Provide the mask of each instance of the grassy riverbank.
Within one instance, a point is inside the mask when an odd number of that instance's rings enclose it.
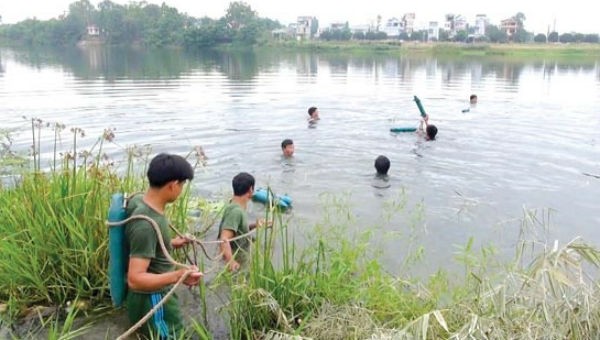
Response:
[[[415,339],[466,338],[523,339],[557,338],[578,339],[591,338],[600,331],[600,294],[597,288],[596,270],[600,264],[600,252],[579,241],[551,247],[524,236],[519,242],[513,260],[499,261],[492,247],[474,248],[472,238],[456,251],[454,261],[464,266],[463,273],[449,273],[442,269],[424,280],[404,275],[397,277],[390,274],[381,265],[375,231],[355,229],[343,216],[349,216],[347,210],[338,211],[330,217],[306,248],[300,251],[291,244],[284,225],[276,236],[268,235],[260,239],[249,274],[234,283],[230,310],[232,338],[267,338],[283,334],[292,334],[315,339]],[[528,228],[540,228],[540,215],[529,211],[524,218],[523,235],[529,234]],[[265,257],[273,238],[285,245],[279,259]]]
[[[597,283],[600,251],[580,241],[552,245],[539,242],[532,232],[544,227],[545,217],[538,212],[526,212],[513,259],[500,261],[492,247],[475,247],[472,238],[456,250],[454,261],[464,269],[458,274],[442,269],[425,278],[390,274],[382,264],[381,242],[393,242],[380,230],[355,225],[349,204],[335,196],[324,195],[322,221],[313,226],[302,248],[297,245],[288,224],[289,215],[267,210],[266,217],[274,220],[274,228],[257,232],[252,260],[246,273],[231,276],[223,272],[209,283],[209,287],[226,287],[230,294],[223,312],[228,314],[230,338],[290,339],[294,336],[318,339],[423,339],[458,338],[580,339],[593,338],[600,330],[600,294]],[[103,157],[103,146],[115,137],[108,130],[90,150],[76,150],[77,138],[83,138],[79,129],[72,129],[73,149],[63,153],[63,159],[57,151],[49,169],[45,170],[36,152],[30,163],[32,168],[15,174],[13,184],[0,188],[0,313],[5,323],[13,323],[29,315],[42,315],[44,308],[51,310],[40,319],[53,319],[46,326],[52,339],[86,333],[86,327],[75,329],[74,317],[78,310],[88,313],[106,309],[110,303],[107,288],[107,229],[105,222],[110,194],[117,191],[133,192],[143,189],[143,170],[150,154],[137,148],[125,150],[122,164]],[[177,226],[191,226],[190,207],[202,207],[201,201],[187,193],[167,212]],[[202,314],[218,312],[207,307],[200,287],[199,294],[202,313],[189,315],[200,338],[211,338]],[[401,226],[409,243],[418,243],[411,235],[421,233],[422,215],[416,211],[414,221]],[[406,251],[406,265],[420,265],[421,247]],[[41,122],[32,121],[35,150],[39,150]],[[215,227],[213,219],[202,221],[202,227]],[[390,204],[392,210],[405,209],[405,204]],[[4,158],[15,158],[14,154],[3,152]],[[203,237],[204,230],[196,234]]]
[[[290,50],[304,50],[322,52],[374,53],[418,55],[433,55],[498,56],[537,57],[560,57],[581,58],[600,57],[600,44],[539,44],[535,43],[527,44],[498,44],[476,43],[469,44],[459,43],[432,43],[389,41],[370,41],[360,42],[356,41],[340,42],[310,41],[312,42],[284,42],[274,43],[268,46]]]

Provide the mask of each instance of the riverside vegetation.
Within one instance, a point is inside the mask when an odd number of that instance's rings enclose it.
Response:
[[[210,284],[229,287],[230,298],[223,312],[228,314],[230,338],[283,339],[432,339],[449,338],[507,339],[590,339],[600,332],[600,295],[597,278],[600,254],[596,248],[577,239],[565,244],[541,242],[550,212],[525,211],[513,260],[500,260],[493,246],[475,247],[473,239],[465,240],[465,245],[456,248],[455,261],[463,267],[458,273],[441,269],[424,279],[406,274],[394,276],[383,267],[379,245],[391,237],[376,226],[358,227],[353,220],[350,204],[338,195],[323,195],[323,219],[312,228],[302,247],[295,243],[295,234],[289,227],[288,215],[269,209],[265,210],[265,217],[274,221],[274,227],[257,232],[252,260],[246,273],[232,276],[222,271]],[[125,149],[125,161],[118,163],[104,156],[105,143],[114,143],[115,134],[108,129],[90,149],[82,150],[76,147],[84,136],[82,129],[71,129],[73,143],[70,151],[59,151],[58,137],[66,131],[65,126],[32,119],[32,148],[30,158],[11,151],[10,134],[2,133],[1,163],[3,178],[0,197],[0,300],[2,323],[9,329],[29,314],[40,320],[37,326],[12,336],[36,336],[42,326],[50,339],[67,339],[86,334],[91,323],[110,308],[107,278],[107,229],[105,222],[110,194],[117,191],[133,192],[143,189],[143,172],[151,150],[134,147]],[[170,207],[169,218],[180,228],[201,238],[218,220],[218,209],[195,196],[188,186],[183,197]],[[418,243],[423,206],[416,206],[400,237],[411,244]],[[190,330],[198,338],[211,339],[211,331],[205,324],[205,315],[193,315]],[[410,267],[423,262],[424,247],[406,249],[404,273],[410,273]],[[42,133],[49,130],[54,137],[51,156],[42,159]],[[381,212],[386,218],[410,207],[401,198],[388,203],[389,211]],[[195,149],[187,156],[200,167],[203,155]],[[200,209],[200,220],[192,220],[190,209]],[[202,299],[205,287],[200,286],[197,293]]]
[[[315,17],[309,28],[311,38],[296,42],[296,34],[288,34],[285,26],[276,20],[262,17],[246,3],[239,1],[231,2],[222,17],[214,19],[208,17],[194,18],[165,3],[159,6],[142,1],[123,5],[107,0],[100,2],[96,7],[88,0],[79,0],[71,3],[63,15],[49,20],[27,19],[16,24],[0,24],[0,44],[23,45],[28,47],[53,46],[96,45],[100,44],[154,47],[169,47],[195,49],[217,48],[234,49],[247,49],[256,46],[274,46],[279,48],[339,51],[338,50],[379,53],[386,51],[408,53],[499,55],[540,55],[580,57],[600,56],[600,36],[595,33],[564,33],[534,34],[525,30],[525,15],[519,11],[513,17],[517,23],[517,30],[511,38],[505,31],[494,25],[488,25],[485,29],[485,36],[477,37],[477,43],[466,43],[474,40],[467,30],[452,33],[442,29],[437,39],[440,43],[423,43],[429,40],[427,30],[416,30],[409,35],[404,32],[396,37],[389,37],[383,31],[352,32],[349,24],[336,28],[320,27]],[[92,35],[88,34],[88,24],[97,30]]]

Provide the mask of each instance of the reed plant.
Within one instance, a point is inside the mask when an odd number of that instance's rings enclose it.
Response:
[[[535,211],[526,211],[515,258],[501,261],[493,245],[476,247],[473,237],[456,249],[455,261],[463,266],[462,271],[452,273],[441,269],[425,279],[392,276],[382,266],[373,249],[373,234],[366,230],[353,232],[352,225],[343,223],[352,220],[348,211],[339,211],[335,218],[326,215],[321,229],[316,228],[314,238],[302,249],[297,248],[285,220],[275,212],[276,227],[258,233],[249,270],[246,274],[230,277],[231,299],[227,308],[230,318],[231,338],[297,339],[302,338],[325,339],[472,339],[505,339],[509,338],[530,339],[593,339],[600,331],[600,311],[597,270],[600,265],[600,251],[577,239],[561,246],[556,243],[550,247],[540,234],[530,235],[527,230],[547,229],[547,219]],[[278,252],[272,252],[275,238],[280,248]],[[329,202],[332,207],[339,209],[338,202]]]
[[[385,204],[382,220],[387,224],[400,212],[413,209],[395,232],[387,232],[377,222],[359,228],[350,201],[339,195],[322,195],[322,206],[326,207],[321,221],[312,226],[301,247],[296,241],[297,231],[291,230],[293,214],[286,214],[272,207],[265,210],[265,218],[273,222],[273,228],[258,230],[247,270],[234,275],[224,272],[212,282],[228,286],[229,296],[227,308],[230,338],[299,339],[303,338],[326,339],[591,339],[600,334],[600,293],[598,286],[599,250],[577,238],[563,245],[547,237],[550,211],[525,210],[513,259],[501,259],[492,245],[478,245],[473,237],[455,248],[454,260],[460,270],[449,271],[443,268],[424,278],[411,275],[411,266],[420,265],[425,258],[427,249],[419,245],[425,207],[421,202],[410,208],[404,195]],[[104,143],[113,141],[114,133],[108,129],[88,150],[74,148],[59,155],[55,144],[53,162],[46,168],[40,157],[40,134],[44,131],[42,121],[32,122],[34,132],[31,170],[18,173],[13,184],[0,188],[0,305],[10,320],[35,311],[34,305],[65,306],[72,300],[70,312],[61,318],[43,317],[49,338],[69,338],[83,334],[86,329],[73,326],[77,311],[108,303],[107,264],[107,229],[105,222],[110,194],[116,191],[135,192],[144,189],[143,175],[150,152],[147,148],[129,147],[124,167],[120,168],[103,156]],[[189,185],[179,201],[169,207],[168,216],[181,231],[202,238],[216,224],[222,204],[214,204],[194,197]],[[390,274],[381,263],[382,247],[393,236],[408,242],[400,275]],[[189,332],[204,340],[212,337],[208,328],[206,299],[201,298],[203,315],[194,316]],[[74,143],[83,136],[81,129],[72,129]],[[201,210],[194,223],[190,223],[190,211]],[[195,150],[196,159],[201,160],[201,150]],[[182,252],[179,259],[190,256],[190,252]],[[198,293],[202,296],[207,288],[201,286]],[[205,259],[197,264],[203,269]],[[192,258],[204,258],[194,253]]]
[[[103,145],[111,135],[108,130],[89,150],[77,150],[76,144],[69,150],[59,155],[57,147],[59,140],[55,130],[52,162],[48,168],[42,169],[40,137],[44,126],[52,126],[37,119],[32,119],[33,140],[31,169],[18,173],[12,184],[0,191],[0,301],[8,305],[8,312],[12,318],[26,313],[28,307],[39,305],[53,306],[63,305],[77,297],[93,304],[106,300],[108,295],[106,270],[107,260],[107,228],[105,224],[110,194],[116,190],[131,191],[140,181],[132,180],[130,174],[124,178],[117,176],[115,168],[103,156]],[[72,131],[74,141],[84,133],[75,127]]]
[[[20,172],[27,163],[25,156],[21,155],[13,150],[13,139],[10,130],[0,129],[0,176],[10,176],[16,172]],[[0,189],[3,185],[3,181],[0,181]]]
[[[294,233],[290,232],[285,216],[275,210],[271,212],[275,221],[274,228],[259,231],[253,251],[248,273],[231,277],[231,300],[228,307],[231,338],[244,338],[269,337],[279,333],[323,339],[360,338],[367,336],[380,325],[400,326],[417,317],[432,307],[434,302],[426,295],[414,294],[412,283],[392,276],[382,266],[377,256],[378,250],[372,247],[373,231],[368,228],[356,231],[352,226],[353,216],[347,202],[329,195],[327,205],[336,209],[335,216],[326,212],[323,223],[316,226],[308,244],[303,248],[297,248],[294,239]]]

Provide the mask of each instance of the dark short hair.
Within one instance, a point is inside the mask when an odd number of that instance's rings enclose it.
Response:
[[[255,183],[254,177],[250,173],[242,172],[233,177],[232,184],[233,190],[235,196],[240,196],[246,194],[250,189],[254,187]]]
[[[436,126],[434,125],[427,125],[426,130],[427,136],[428,136],[430,140],[434,140],[436,135],[437,135],[438,130]]]
[[[473,98],[477,98],[477,95],[473,94],[471,95],[470,96],[470,100],[475,99]]]
[[[311,117],[312,115],[317,109],[317,108],[313,106],[314,107],[310,107],[308,110],[308,113]]]
[[[390,167],[390,161],[386,156],[380,155],[375,160],[374,165],[376,170],[378,174],[387,174],[388,171]]]
[[[289,145],[293,145],[293,140],[289,139],[284,139],[281,144],[281,148],[284,149]]]
[[[194,176],[194,172],[192,167],[186,159],[178,155],[164,153],[160,153],[152,159],[148,167],[147,175],[150,187],[157,188],[161,188],[171,181],[179,181],[192,180]]]

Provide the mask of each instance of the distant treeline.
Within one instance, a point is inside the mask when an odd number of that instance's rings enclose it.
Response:
[[[272,30],[282,27],[280,23],[271,19],[261,18],[244,2],[232,2],[227,10],[226,15],[217,20],[209,18],[195,18],[179,12],[176,8],[167,6],[164,2],[161,6],[143,2],[132,2],[126,5],[121,5],[108,0],[101,1],[96,7],[87,0],[80,0],[69,5],[68,12],[56,18],[44,21],[33,19],[28,19],[15,24],[7,24],[0,26],[0,38],[8,42],[29,45],[74,45],[81,41],[90,41],[95,40],[111,44],[141,44],[147,46],[209,46],[221,43],[234,43],[253,44],[270,36]]]
[[[105,0],[95,6],[88,0],[79,0],[69,5],[68,12],[54,19],[43,21],[32,19],[9,25],[0,25],[0,40],[11,44],[59,46],[74,45],[82,41],[96,41],[109,44],[124,44],[128,45],[205,47],[226,43],[254,44],[274,39],[272,33],[275,29],[284,28],[278,21],[260,17],[248,4],[240,1],[230,3],[225,15],[217,20],[206,17],[202,18],[194,18],[165,4],[159,5],[149,4],[143,1],[120,5],[109,0]],[[598,43],[600,39],[598,34],[566,33],[533,34],[524,29],[525,14],[519,12],[513,18],[517,24],[516,30],[510,36],[496,25],[486,25],[484,35],[474,34],[474,27],[456,31],[441,30],[435,37],[429,36],[428,30],[419,30],[409,33],[403,32],[398,36],[390,37],[379,29],[380,22],[375,30],[364,32],[351,30],[348,23],[341,27],[322,29],[317,39],[327,41],[366,40],[443,41],[466,42],[478,41],[497,43],[512,42],[516,43],[547,42],[578,43]],[[282,40],[296,39],[295,32],[278,35],[277,39]],[[311,36],[317,31],[318,23],[315,19],[316,26],[311,27]]]
[[[547,36],[544,34],[536,34],[523,30],[519,30],[511,37],[504,31],[493,25],[486,26],[486,34],[482,36],[472,37],[467,30],[459,31],[455,34],[451,36],[447,31],[440,31],[437,39],[433,39],[433,41],[448,42],[471,42],[476,41],[480,42],[503,43],[513,42],[516,43],[558,43],[600,43],[600,38],[598,34],[567,33],[559,34],[556,32],[552,32]],[[319,39],[327,41],[368,40],[385,40],[391,38],[384,32],[353,32],[348,28],[341,29],[331,29],[325,30],[320,34]],[[393,38],[404,41],[424,41],[429,39],[427,30],[420,30],[410,33],[402,32],[399,36]]]

